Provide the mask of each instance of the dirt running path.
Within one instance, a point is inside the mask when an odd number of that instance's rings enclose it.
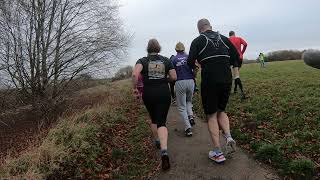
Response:
[[[193,131],[193,137],[189,138],[185,137],[183,133],[184,127],[180,117],[176,106],[172,106],[168,116],[169,140],[168,145],[169,155],[171,158],[171,170],[167,172],[162,172],[154,179],[163,180],[252,180],[275,179],[280,179],[270,170],[263,167],[257,162],[246,155],[242,150],[238,148],[236,153],[223,164],[225,165],[218,165],[208,159],[208,152],[212,146],[209,137],[209,135],[206,124],[198,118],[196,122],[196,125]]]

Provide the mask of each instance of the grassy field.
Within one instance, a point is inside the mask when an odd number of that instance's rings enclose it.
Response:
[[[94,100],[99,98],[99,103],[70,117],[61,119],[40,145],[17,158],[8,158],[6,163],[0,169],[0,179],[52,179],[56,178],[65,179],[145,179],[150,178],[158,165],[147,122],[148,117],[145,108],[134,100],[131,94],[129,81],[120,81],[116,83],[94,87],[79,92],[79,106],[83,105],[82,99],[88,98]],[[249,98],[241,103],[239,94],[232,94],[227,109],[231,120],[232,132],[239,145],[253,153],[256,158],[275,167],[283,177],[292,177],[296,179],[310,179],[320,173],[320,71],[306,66],[302,61],[270,62],[265,69],[261,69],[258,64],[247,64],[241,70],[241,77],[247,94]],[[195,99],[195,111],[202,117],[199,93]]]
[[[314,69],[304,64],[303,61],[286,61],[284,62],[278,62],[268,63],[266,69],[261,69],[258,64],[249,64],[244,66],[241,70],[241,78],[247,94],[249,98],[243,102],[240,101],[240,94],[234,94],[231,95],[227,110],[231,120],[233,135],[243,147],[254,153],[257,158],[276,167],[281,174],[299,179],[307,179],[315,175],[316,171],[319,173],[320,157],[320,70]],[[197,110],[201,109],[198,95],[196,104]]]
[[[49,131],[48,135],[39,146],[34,148],[17,158],[7,158],[5,163],[0,169],[0,179],[148,179],[157,168],[158,164],[155,155],[151,137],[151,133],[147,121],[148,117],[145,108],[133,98],[130,86],[130,81],[126,80],[91,88],[79,92],[78,96],[84,98],[91,97],[93,101],[98,96],[103,103],[98,103],[94,107],[80,111],[72,116],[60,119],[58,124]]]

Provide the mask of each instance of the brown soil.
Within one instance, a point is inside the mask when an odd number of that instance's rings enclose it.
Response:
[[[8,112],[0,116],[0,159],[4,158],[8,154],[14,155],[18,152],[24,151],[28,147],[30,143],[36,141],[35,134],[39,134],[41,129],[38,121],[36,120],[35,115],[31,111],[31,107],[26,106],[26,107],[18,109],[14,111]]]

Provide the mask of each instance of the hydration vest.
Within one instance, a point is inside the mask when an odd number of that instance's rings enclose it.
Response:
[[[205,37],[206,41],[206,43],[202,50],[198,54],[200,58],[198,61],[202,63],[205,61],[216,58],[221,57],[231,58],[230,57],[229,52],[229,48],[221,38],[219,32],[214,32],[210,31],[212,32],[204,32],[199,35]],[[205,56],[201,54],[206,51],[207,52]]]

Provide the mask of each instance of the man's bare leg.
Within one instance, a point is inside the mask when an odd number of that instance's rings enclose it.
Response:
[[[169,157],[167,151],[167,145],[168,135],[168,131],[166,127],[164,126],[162,126],[158,128],[158,136],[160,140],[161,148],[161,152],[162,168],[164,170],[168,170],[170,168]]]
[[[164,127],[159,127],[157,131],[158,131],[158,135],[160,142],[161,146],[161,150],[167,150],[167,144],[168,136],[168,132],[167,128],[163,126]]]
[[[216,162],[217,163],[222,163],[226,160],[221,150],[220,141],[219,125],[218,120],[217,113],[215,113],[213,114],[208,116],[208,127],[212,140],[214,147],[214,149],[210,151],[209,152],[209,158]]]
[[[229,119],[226,113],[224,112],[218,112],[217,117],[220,128],[222,129],[225,135],[226,135],[230,134],[230,130]]]
[[[219,127],[217,113],[215,113],[211,115],[208,115],[208,128],[212,141],[212,142],[214,146],[214,148],[220,148],[220,142],[219,131]]]
[[[157,124],[155,124],[151,123],[150,128],[151,126],[152,133],[155,140],[158,140],[158,135]]]
[[[218,117],[218,121],[219,125],[223,131],[226,139],[226,148],[227,154],[233,152],[235,152],[236,148],[236,143],[232,137],[231,135],[230,128],[229,119],[226,113],[224,112],[219,112],[217,116]]]
[[[158,150],[159,149],[161,148],[160,143],[160,141],[158,135],[158,131],[157,124],[155,124],[151,123],[150,126],[153,136],[154,140],[154,143]]]

